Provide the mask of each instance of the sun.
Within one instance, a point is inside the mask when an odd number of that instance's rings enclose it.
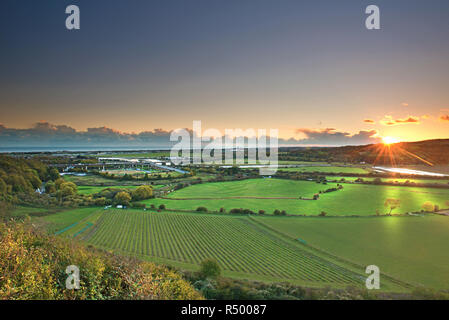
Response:
[[[400,141],[399,139],[392,137],[384,137],[383,136],[382,141],[385,145],[390,145],[395,143],[399,143]]]

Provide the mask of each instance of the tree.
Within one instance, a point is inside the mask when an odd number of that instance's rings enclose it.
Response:
[[[0,195],[2,195],[6,194],[7,189],[7,185],[6,184],[2,178],[0,178]]]
[[[54,182],[50,180],[51,181],[48,181],[45,185],[45,192],[49,194],[52,194],[56,192],[56,187]]]
[[[55,180],[55,185],[57,190],[59,190],[61,186],[64,182],[66,182],[63,178],[59,178]]]
[[[73,194],[76,194],[77,192],[77,185],[75,183],[71,182],[65,182],[61,184],[60,187],[61,190],[65,188],[69,188],[73,190]]]
[[[104,206],[106,203],[106,198],[102,197],[95,199],[94,203],[96,204],[94,205],[100,206]]]
[[[217,278],[221,273],[221,269],[219,265],[216,260],[212,259],[209,258],[202,261],[200,265],[200,274],[205,278]]]
[[[132,198],[131,197],[129,193],[125,191],[121,191],[116,194],[114,198],[114,202],[115,204],[129,206],[129,204]]]
[[[134,201],[138,201],[148,199],[152,197],[153,195],[153,190],[151,186],[146,185],[142,185],[132,192],[132,198]]]
[[[435,210],[435,206],[430,201],[426,201],[422,206],[423,210],[427,212],[434,212]]]
[[[401,200],[399,199],[389,198],[385,201],[384,205],[385,207],[390,209],[389,214],[390,216],[394,209],[399,208],[401,204]]]
[[[59,178],[60,178],[59,171],[55,168],[51,168],[49,171],[49,179],[55,181]]]

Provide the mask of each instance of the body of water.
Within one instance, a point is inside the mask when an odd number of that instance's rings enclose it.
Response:
[[[425,171],[402,168],[378,167],[377,166],[372,168],[375,170],[381,172],[391,172],[396,173],[413,175],[428,176],[446,177],[449,176],[449,175],[440,173],[431,172]]]

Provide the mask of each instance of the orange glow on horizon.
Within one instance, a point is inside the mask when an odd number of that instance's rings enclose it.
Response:
[[[392,144],[401,142],[400,139],[392,137],[386,136],[388,137],[382,137],[382,142],[386,145],[390,145]]]

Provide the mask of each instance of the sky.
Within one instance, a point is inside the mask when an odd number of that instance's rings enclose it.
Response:
[[[324,145],[369,143],[386,136],[405,141],[411,141],[449,137],[449,0],[377,0],[309,1],[287,0],[136,0],[130,1],[108,0],[2,0],[0,7],[0,143],[30,142],[41,132],[67,136],[88,137],[88,133],[133,136],[148,132],[166,132],[178,128],[191,128],[193,120],[201,120],[203,128],[231,129],[235,128],[278,129],[281,138],[294,143]],[[71,4],[79,5],[81,30],[66,30],[65,25],[65,7]],[[370,3],[380,7],[380,30],[366,30],[365,25],[365,9]]]

